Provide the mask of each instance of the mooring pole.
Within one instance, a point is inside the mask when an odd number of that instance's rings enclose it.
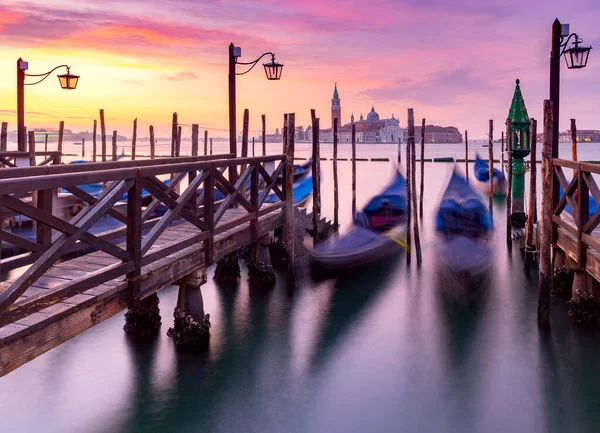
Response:
[[[468,165],[469,160],[468,149],[468,132],[469,131],[465,130],[465,176],[468,183],[469,176]]]
[[[150,159],[155,159],[155,143],[154,128],[151,124],[149,127],[150,141]]]
[[[191,151],[191,156],[198,156],[199,148],[199,125],[197,124],[192,124]]]
[[[424,172],[425,168],[424,161],[425,137],[425,127],[426,119],[424,118],[422,119],[421,134],[421,144],[420,167],[421,171],[420,178],[420,198],[419,211],[419,215],[422,220],[423,217],[423,210],[424,188]],[[416,253],[420,255],[420,251]]]
[[[571,124],[571,140],[572,160],[574,161],[578,161],[577,146],[577,131],[576,122],[575,118],[570,120]],[[578,170],[573,169],[573,175],[575,176],[577,171]]]
[[[537,121],[531,117],[530,132],[530,185],[526,232],[526,243],[525,266],[525,271],[529,274],[531,263],[535,256],[535,242],[533,228],[536,217],[537,208],[536,204],[537,198],[537,191],[536,187],[537,181],[537,173],[536,162],[537,164],[536,151]]]
[[[551,100],[545,100],[543,108],[544,116],[544,124],[542,154],[542,211],[541,230],[539,254],[540,254],[539,275],[539,294],[537,314],[538,320],[538,324],[542,327],[549,327],[550,293],[552,285],[553,272],[551,260],[551,256],[553,201],[553,137],[553,105]]]
[[[117,131],[115,130],[113,131],[112,140],[112,161],[116,161],[117,159]]]
[[[208,132],[206,129],[204,132],[204,155],[206,156],[208,153]]]
[[[411,156],[410,160],[411,168],[411,182],[413,217],[413,225],[416,255],[417,259],[417,264],[419,267],[422,261],[419,235],[418,214],[417,204],[416,183],[416,148],[414,132],[411,139]],[[414,116],[413,109],[409,109],[409,114],[408,112],[409,119],[412,123],[413,132],[414,130]]]
[[[505,153],[504,155],[505,149],[505,144],[504,131],[501,131],[501,170],[503,174],[505,170],[504,166],[505,164]]]
[[[295,113],[290,113],[287,117],[287,134],[288,132],[286,151],[285,194],[285,218],[284,239],[287,256],[286,286],[289,290],[295,287],[295,244],[295,211],[293,194],[294,174],[294,155],[295,141],[294,137],[295,127]]]
[[[489,178],[489,196],[493,198],[493,121],[491,118],[489,121]]]
[[[177,128],[178,126],[178,116],[176,112],[174,112],[172,116],[172,120],[171,149],[171,157],[175,157],[176,153],[176,148],[178,132]]]
[[[507,243],[512,246],[512,173],[513,169],[512,164],[512,148],[513,144],[512,127],[512,123],[510,118],[507,118],[506,123],[507,152],[508,162],[507,184],[506,199],[506,208],[507,230]]]
[[[85,138],[82,138],[82,144],[81,142],[82,150],[82,159],[86,158],[85,157]]]
[[[62,164],[63,147],[64,129],[64,121],[60,121],[59,123],[58,142],[57,147],[58,155],[57,159],[56,164]]]
[[[97,143],[97,120],[94,120],[93,127],[92,147],[92,161],[96,163]],[[46,141],[47,143],[47,139],[46,137]]]
[[[319,120],[316,116],[314,108],[311,110],[312,130],[312,165],[313,187],[313,213],[312,217],[313,227],[313,245],[317,244],[319,240],[319,225],[321,208],[320,210],[320,154],[319,131]]]
[[[266,156],[266,117],[263,113],[263,115],[261,115],[262,125],[262,155],[265,156]]]
[[[102,162],[105,162],[107,157],[107,149],[106,132],[106,128],[104,116],[104,110],[100,108],[99,112],[101,127],[101,135],[102,157]]]
[[[8,123],[6,122],[2,122],[1,126],[0,135],[0,152],[6,152],[7,150],[7,141],[8,127]]]
[[[356,125],[352,123],[351,139],[352,145],[352,215],[354,216],[356,213]]]
[[[137,118],[134,119],[133,128],[132,144],[131,153],[131,160],[135,160],[136,158],[136,151],[137,131]]]
[[[338,182],[337,158],[338,136],[338,118],[334,116],[333,131],[333,167],[334,189],[334,228],[335,232],[338,232],[339,226],[339,221],[338,217],[339,207]]]
[[[408,136],[406,142],[406,192],[407,226],[406,236],[407,250],[406,254],[407,258],[407,264],[410,264],[411,260],[411,228],[412,212],[411,169],[412,166],[411,161],[411,141],[414,137],[414,125],[413,110],[408,108]]]

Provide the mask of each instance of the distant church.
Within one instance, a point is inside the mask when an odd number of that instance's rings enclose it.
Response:
[[[365,142],[376,143],[380,142],[389,143],[396,143],[403,138],[404,131],[400,126],[399,120],[393,116],[390,118],[382,119],[381,120],[373,105],[365,120],[361,113],[359,121],[355,121],[353,113],[350,122],[342,125],[341,120],[341,104],[336,83],[334,87],[331,109],[331,128],[320,130],[320,141],[333,142],[333,129],[334,119],[338,119],[338,140],[340,143],[345,142],[351,142],[352,124],[355,124],[356,138],[356,142]]]

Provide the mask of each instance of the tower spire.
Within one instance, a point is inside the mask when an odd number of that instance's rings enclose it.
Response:
[[[339,96],[337,88],[337,81],[334,86],[333,100],[334,99],[339,99]]]

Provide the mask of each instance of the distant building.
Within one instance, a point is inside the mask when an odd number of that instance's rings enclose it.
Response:
[[[425,143],[459,143],[463,142],[463,136],[455,126],[444,127],[435,125],[425,125]],[[420,142],[421,132],[421,126],[415,126],[415,142]]]
[[[600,142],[600,130],[577,130],[577,142],[593,142],[595,143]],[[571,130],[567,130],[567,131],[559,134],[559,142],[564,143],[570,143],[572,139],[571,138]],[[538,134],[539,136],[543,134]]]
[[[382,119],[381,120],[373,105],[365,120],[361,114],[359,121],[355,121],[353,113],[349,123],[341,125],[341,103],[338,92],[336,83],[334,87],[331,110],[331,128],[320,130],[320,141],[329,142],[333,142],[333,127],[334,119],[338,119],[338,142],[351,142],[352,124],[355,124],[356,142],[367,142],[371,143],[384,142],[396,142],[403,139],[404,130],[400,126],[399,120],[393,114],[391,118]]]

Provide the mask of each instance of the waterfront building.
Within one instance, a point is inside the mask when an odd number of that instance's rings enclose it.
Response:
[[[341,108],[341,103],[336,83],[334,87],[331,109],[331,128],[323,129],[320,130],[320,141],[325,142],[329,142],[333,141],[333,125],[334,119],[338,119],[338,140],[340,143],[345,142],[351,142],[352,124],[355,123],[356,141],[358,142],[379,143],[377,142],[390,143],[395,143],[399,140],[403,140],[404,130],[400,126],[400,121],[392,114],[391,118],[387,118],[381,119],[379,115],[375,110],[373,105],[365,120],[361,113],[359,120],[355,121],[353,113],[349,122],[342,125]]]
[[[452,126],[445,127],[434,125],[426,125],[425,130],[425,143],[463,143],[463,136],[456,127]],[[415,127],[415,138],[416,142],[420,142],[421,136],[421,125]]]

